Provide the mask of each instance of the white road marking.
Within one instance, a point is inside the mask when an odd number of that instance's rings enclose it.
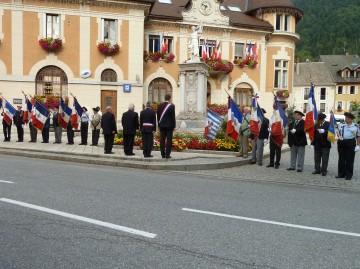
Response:
[[[0,180],[0,183],[5,183],[14,184],[14,182],[8,181]]]
[[[283,226],[301,229],[317,231],[322,232],[335,234],[346,235],[356,237],[360,237],[360,234],[358,233],[345,232],[341,231],[326,229],[308,226],[279,222],[260,219],[244,217],[240,216],[224,214],[220,213],[199,210],[187,208],[182,208],[182,210],[191,212],[204,214],[217,216],[236,219],[269,224]]]
[[[154,238],[158,235],[156,234],[155,234],[135,229],[130,228],[123,226],[118,225],[97,220],[68,213],[51,209],[23,202],[10,199],[2,198],[0,200],[1,201],[21,206],[45,212],[52,214],[58,215],[64,217],[82,221],[101,226],[117,230],[128,233],[150,238]]]

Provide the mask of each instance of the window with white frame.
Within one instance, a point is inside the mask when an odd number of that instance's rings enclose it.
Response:
[[[213,40],[206,40],[206,49],[208,57],[211,57],[214,51],[215,43],[215,41]],[[205,44],[205,40],[201,40],[200,43],[199,48],[199,52],[200,58],[202,55],[204,50]]]
[[[304,92],[303,97],[304,100],[308,100],[309,96],[310,88],[304,88]]]
[[[279,31],[288,31],[290,30],[289,23],[290,16],[285,14],[277,14],[276,17],[275,29]]]
[[[355,88],[355,86],[350,86],[350,92],[348,93],[353,94],[355,94],[356,93]]]
[[[279,89],[287,89],[288,84],[288,68],[289,62],[285,60],[275,60],[275,69],[274,84],[274,88]]]
[[[343,102],[342,101],[338,101],[337,100],[336,105],[337,110],[341,111],[343,108]]]
[[[235,48],[234,59],[236,60],[241,59],[245,59],[244,50],[245,52],[245,44],[243,43],[235,43]]]
[[[161,48],[162,36],[160,35],[150,35],[149,38],[149,46],[148,50],[150,53],[161,52]],[[168,53],[173,52],[173,37],[165,36],[164,37],[164,42],[166,46],[166,50],[167,49],[165,53]]]
[[[109,43],[113,44],[117,43],[117,20],[111,19],[102,19],[102,41],[107,42],[111,42]]]
[[[325,113],[326,104],[324,103],[320,103],[320,112]]]
[[[52,39],[60,38],[60,15],[54,14],[46,14],[45,29],[46,38],[54,38]]]
[[[320,100],[326,100],[326,88],[321,88],[320,91]]]
[[[343,94],[343,86],[338,86],[337,90],[337,94]]]

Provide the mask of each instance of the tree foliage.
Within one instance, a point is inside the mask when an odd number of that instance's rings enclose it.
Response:
[[[360,15],[360,0],[293,0],[294,4],[304,12],[304,19],[297,24],[297,31],[300,35],[301,40],[297,45],[296,56],[300,58],[302,62],[308,59],[312,61],[317,61],[320,55],[345,54],[346,50],[351,54],[360,54],[360,25],[359,21]]]

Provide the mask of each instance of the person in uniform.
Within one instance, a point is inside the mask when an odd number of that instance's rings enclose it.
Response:
[[[345,115],[345,124],[339,124],[338,131],[338,138],[339,136],[338,145],[338,158],[339,156],[338,165],[338,174],[335,178],[345,178],[345,180],[351,180],[353,175],[354,164],[355,154],[360,148],[360,133],[359,128],[352,120],[356,117],[352,114],[347,112],[343,115]]]
[[[17,129],[18,136],[18,140],[15,142],[23,142],[24,131],[23,126],[24,128],[24,122],[23,117],[24,113],[21,105],[17,105],[18,110],[15,113],[13,117],[13,122]]]
[[[67,130],[67,138],[68,142],[67,145],[73,145],[74,143],[74,129],[71,122],[71,117],[68,122],[66,130]]]
[[[142,133],[143,153],[143,154],[145,158],[149,157],[153,157],[153,155],[151,155],[152,147],[153,149],[153,144],[154,134],[156,130],[156,115],[155,111],[151,109],[151,102],[147,102],[146,104],[146,108],[140,112],[140,129]]]
[[[136,154],[133,151],[134,140],[137,128],[138,130],[139,128],[139,117],[138,113],[134,111],[135,108],[133,103],[128,106],[128,111],[124,112],[122,116],[123,135],[124,143],[124,152],[126,156],[131,156]]]
[[[305,153],[305,146],[307,145],[307,141],[306,134],[304,130],[304,120],[301,118],[306,115],[299,111],[295,111],[295,121],[289,124],[289,128],[288,139],[288,143],[291,149],[291,166],[286,170],[295,170],[296,165],[297,163],[297,172],[303,172]]]
[[[49,143],[49,138],[50,122],[50,118],[49,116],[46,120],[42,130],[42,137],[43,141],[40,143]]]
[[[317,117],[317,122],[314,127],[314,139],[311,144],[311,146],[314,150],[314,161],[315,171],[311,174],[322,174],[322,176],[326,176],[331,145],[331,142],[327,139],[329,126],[329,122],[325,121],[326,115],[320,112]]]
[[[93,115],[92,115],[90,120],[92,132],[92,144],[89,146],[97,146],[100,134],[101,124],[101,117],[99,113],[99,109],[97,107],[93,108]]]
[[[86,107],[82,107],[83,111],[81,118],[80,133],[81,131],[81,143],[78,145],[87,145],[88,134],[89,118],[89,113],[86,111],[88,111]]]
[[[11,136],[11,130],[12,120],[9,125],[3,117],[2,121],[3,129],[4,138],[4,142],[10,142]],[[4,112],[3,113],[2,111],[1,116],[4,116]]]
[[[55,136],[55,144],[61,144],[62,132],[62,127],[59,123],[58,119],[59,115],[59,108],[58,106],[54,106],[54,110],[52,120],[53,118],[53,124]]]
[[[157,115],[158,125],[160,129],[160,149],[162,157],[167,159],[171,158],[172,140],[173,136],[173,132],[176,127],[175,108],[173,104],[171,104],[171,95],[166,93],[165,98],[165,102],[159,105],[157,111]],[[166,141],[166,149],[165,146],[165,139]]]
[[[268,141],[269,133],[269,120],[264,116],[261,124],[259,133],[257,137],[252,133],[250,136],[251,136],[252,144],[252,160],[251,164],[255,164],[257,162],[259,166],[262,166],[263,162],[262,163],[263,157],[263,152],[265,143]],[[261,108],[263,115],[266,113],[265,109]],[[255,113],[257,113],[256,110]]]
[[[250,112],[251,112],[249,107],[245,107],[244,110],[242,123],[239,130],[239,153],[235,156],[238,157],[248,158],[249,137],[250,135],[250,119],[251,117]]]
[[[101,128],[103,129],[104,139],[105,139],[104,154],[113,154],[112,150],[113,146],[114,140],[115,135],[117,132],[116,122],[114,114],[113,115],[111,106],[107,106],[109,107],[106,107],[106,112],[102,115],[101,124]]]
[[[37,135],[38,131],[36,127],[33,126],[32,121],[32,117],[29,117],[29,124],[30,138],[31,138],[29,142],[34,143],[38,142],[37,141]]]

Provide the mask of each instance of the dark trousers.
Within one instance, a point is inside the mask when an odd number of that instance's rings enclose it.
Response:
[[[3,127],[4,139],[6,141],[10,141],[11,137],[11,125],[6,124],[8,123],[3,123]]]
[[[171,152],[172,145],[173,129],[167,128],[160,128],[160,148],[162,157],[166,157],[170,156]],[[165,139],[166,141],[166,149],[165,146]]]
[[[16,125],[17,130],[18,138],[19,141],[23,141],[24,131],[23,127],[21,126],[23,125]]]
[[[104,134],[105,143],[104,150],[106,152],[111,152],[113,147],[114,139],[115,135],[113,134]]]
[[[94,145],[98,145],[98,142],[100,134],[100,129],[96,130],[92,130],[92,144]]]
[[[340,176],[344,176],[347,178],[352,178],[353,174],[354,163],[355,155],[354,148],[355,150],[356,143],[355,139],[347,139],[349,140],[338,141],[338,153],[339,157],[338,164],[338,175]]]
[[[152,132],[150,133],[148,133],[142,132],[142,138],[143,150],[143,154],[144,156],[148,156],[152,154],[151,153],[153,146],[153,136],[154,136]]]
[[[276,144],[270,139],[270,165],[274,165],[274,158],[275,160],[275,165],[278,166],[280,165],[281,153],[281,147],[280,147]],[[276,160],[275,158],[276,156]]]
[[[87,122],[82,122],[81,125],[80,129],[81,133],[81,143],[83,144],[87,144],[88,134],[88,129],[89,123]]]
[[[67,128],[67,139],[69,144],[74,144],[74,131],[72,130],[72,126],[71,128]]]
[[[51,129],[47,128],[44,127],[42,130],[42,136],[43,142],[48,143],[49,141],[49,130]]]
[[[29,141],[36,142],[37,140],[37,128],[36,128],[31,124],[33,123],[29,123],[30,136],[31,140]]]
[[[133,147],[135,134],[125,134],[123,135],[124,143],[124,153],[127,155],[129,155],[133,153]]]
[[[330,152],[330,148],[319,148],[314,151],[315,171],[320,172],[325,171],[325,172],[327,171],[329,156]]]

